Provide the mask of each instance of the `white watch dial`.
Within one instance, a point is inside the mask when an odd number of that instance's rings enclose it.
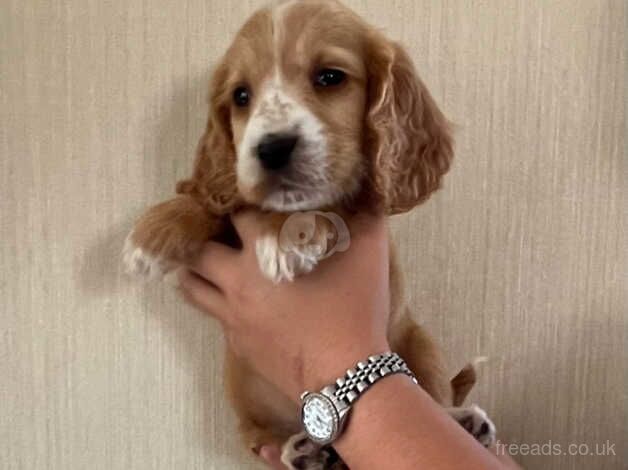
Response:
[[[333,438],[336,432],[338,424],[338,418],[336,410],[331,401],[326,397],[320,394],[310,394],[305,398],[302,409],[302,417],[305,430],[314,440],[321,442],[329,441]]]

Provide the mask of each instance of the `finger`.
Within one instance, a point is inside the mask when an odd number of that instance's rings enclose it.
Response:
[[[259,453],[260,457],[266,461],[270,466],[276,470],[287,470],[287,468],[281,461],[281,451],[279,447],[271,445],[266,445],[261,448]]]
[[[198,255],[187,267],[222,291],[227,283],[228,284],[233,277],[231,274],[237,258],[239,254],[239,251],[220,243],[211,241],[204,245],[201,251]]]
[[[237,212],[231,216],[231,220],[238,234],[242,240],[251,240],[259,238],[261,227],[263,226],[260,222],[260,212],[251,209]]]
[[[223,294],[216,288],[195,273],[187,269],[180,269],[178,273],[179,289],[188,303],[205,312],[224,323],[228,315],[228,307]]]

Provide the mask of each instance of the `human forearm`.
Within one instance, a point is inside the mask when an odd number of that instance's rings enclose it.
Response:
[[[347,464],[353,470],[379,468],[444,470],[449,469],[459,469],[464,462],[464,468],[471,470],[476,469],[487,470],[504,468],[495,457],[483,448],[442,410],[424,391],[412,383],[408,377],[401,375],[394,375],[383,380],[366,393],[354,406],[346,430],[334,446]]]

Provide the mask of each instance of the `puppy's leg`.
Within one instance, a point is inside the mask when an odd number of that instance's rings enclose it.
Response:
[[[129,273],[142,275],[152,278],[160,277],[186,260],[200,249],[204,243],[217,234],[222,227],[222,223],[219,219],[208,214],[196,200],[188,195],[180,195],[172,199],[157,205],[148,210],[138,221],[126,239],[123,254],[123,259]]]
[[[239,430],[241,436],[246,447],[258,455],[262,446],[270,445],[280,449],[290,436],[298,432],[300,428],[297,405],[284,395],[274,386],[256,372],[246,360],[234,354],[231,348],[227,347],[225,356],[224,379],[226,397],[230,402],[238,418]]]
[[[472,405],[468,407],[447,408],[447,412],[464,428],[477,439],[476,440],[486,447],[490,447],[495,443],[496,435],[496,429],[493,423],[488,417],[485,411],[480,408],[476,405]]]
[[[450,406],[452,402],[451,395],[451,388],[440,352],[435,343],[425,330],[417,325],[410,317],[407,311],[390,327],[389,340],[392,350],[397,352],[406,362],[417,378],[421,387],[437,402],[444,406]]]

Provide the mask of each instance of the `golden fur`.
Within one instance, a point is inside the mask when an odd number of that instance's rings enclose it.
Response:
[[[138,222],[130,236],[131,243],[163,264],[176,265],[194,256],[203,242],[220,236],[225,230],[229,214],[244,206],[260,206],[273,185],[263,177],[253,185],[242,184],[236,172],[239,145],[263,85],[279,73],[282,88],[297,98],[324,126],[327,145],[328,179],[344,190],[324,209],[346,214],[356,211],[383,211],[388,214],[404,213],[424,201],[438,188],[453,156],[452,139],[448,123],[416,73],[409,56],[398,44],[390,41],[338,2],[331,0],[302,0],[259,11],[245,23],[215,71],[211,85],[209,117],[206,130],[200,141],[193,176],[177,185],[177,197],[150,210]],[[228,351],[226,369],[227,393],[240,419],[240,426],[247,445],[253,450],[270,443],[281,444],[300,429],[296,406],[250,368],[247,363]],[[450,385],[437,348],[424,331],[413,322],[404,303],[399,273],[393,259],[391,265],[392,316],[389,333],[392,349],[400,353],[434,399],[445,406],[461,404],[475,380],[473,368],[469,367]],[[311,71],[320,66],[340,66],[347,74],[347,81],[333,90],[316,90],[311,85]],[[231,101],[232,90],[244,82],[253,89],[253,102],[246,109],[235,107]],[[269,213],[268,230],[277,233],[278,222],[290,214]]]

